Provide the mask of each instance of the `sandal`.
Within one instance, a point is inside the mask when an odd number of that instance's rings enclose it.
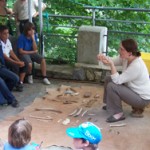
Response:
[[[125,116],[123,115],[118,119],[114,118],[114,116],[109,116],[111,117],[107,118],[106,122],[110,122],[109,123],[120,121],[125,119]]]

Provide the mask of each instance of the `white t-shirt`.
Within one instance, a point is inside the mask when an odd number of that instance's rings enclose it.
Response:
[[[116,84],[125,84],[131,89],[138,94],[139,94],[140,97],[146,100],[150,100],[150,80],[148,70],[144,62],[141,57],[136,58],[128,67],[127,64],[127,60],[122,59],[119,57],[117,57],[117,58],[113,60],[115,65],[121,65],[123,70],[121,74],[118,73],[118,72],[112,75],[111,74],[112,81]]]
[[[25,20],[29,19],[28,8],[28,0],[23,1],[19,0],[18,0],[14,3],[14,7],[13,10],[16,15],[17,15],[19,20]],[[34,16],[34,14],[38,11],[36,10],[38,7],[38,0],[31,0],[31,15]],[[42,8],[46,7],[46,6],[43,2],[42,4]]]
[[[1,41],[2,45],[2,49],[4,54],[6,54],[9,58],[10,56],[10,51],[12,50],[12,46],[10,40],[8,39],[7,39],[5,44],[3,41]]]

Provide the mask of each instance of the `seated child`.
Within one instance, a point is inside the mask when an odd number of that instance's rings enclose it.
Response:
[[[100,130],[97,126],[90,122],[86,122],[84,123],[83,123],[77,127],[68,128],[66,131],[67,135],[73,138],[73,142],[74,146],[76,149],[91,150],[97,150],[98,148],[98,144],[102,139],[102,135]]]
[[[29,143],[31,139],[31,135],[32,127],[31,125],[27,120],[23,119],[19,119],[17,120],[10,125],[8,132],[8,142],[4,144],[4,150],[39,150],[38,146],[34,144],[33,146],[33,144],[29,144]]]

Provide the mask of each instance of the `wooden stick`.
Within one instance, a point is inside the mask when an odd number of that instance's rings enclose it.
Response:
[[[52,108],[35,108],[36,111],[51,111],[59,113],[62,113],[62,111],[56,110]]]
[[[31,115],[28,117],[32,118],[45,120],[52,120],[52,118],[48,117],[39,117]]]

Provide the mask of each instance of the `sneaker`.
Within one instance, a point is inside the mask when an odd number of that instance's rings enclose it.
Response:
[[[15,108],[18,107],[19,107],[18,101],[17,100],[13,100],[13,103],[12,101],[11,106]]]
[[[23,84],[19,83],[16,85],[16,91],[22,92],[23,90]]]
[[[33,84],[33,77],[34,76],[30,75],[28,77],[28,82],[29,84]]]
[[[44,84],[49,85],[51,84],[49,80],[46,78],[43,79]]]

